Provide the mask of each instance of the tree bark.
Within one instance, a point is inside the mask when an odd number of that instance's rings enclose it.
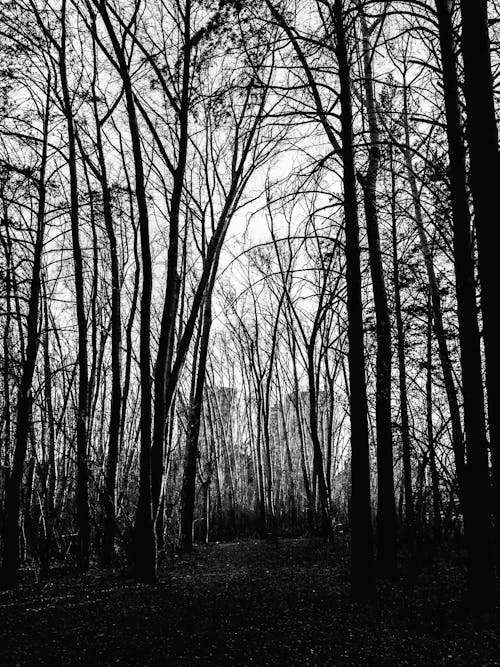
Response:
[[[156,544],[152,511],[151,472],[151,419],[152,415],[151,396],[151,330],[152,265],[149,232],[149,221],[141,143],[136,111],[133,88],[126,55],[116,34],[107,10],[106,3],[98,3],[100,12],[110,38],[117,61],[125,95],[135,170],[135,185],[141,246],[142,278],[140,337],[140,369],[141,399],[139,476],[139,494],[134,527],[132,553],[134,574],[142,581],[151,582],[156,580]]]
[[[350,86],[350,72],[341,0],[335,0],[333,11],[340,89],[342,155],[344,178],[344,211],[345,217],[347,304],[348,322],[350,397],[352,488],[351,494],[351,592],[355,598],[366,598],[374,593],[374,572],[370,490],[370,460],[368,434],[364,344],[362,310],[359,230],[353,140],[352,100]]]
[[[396,181],[391,149],[390,155],[391,191],[392,244],[393,260],[393,275],[397,340],[399,380],[399,392],[401,416],[401,428],[403,471],[405,509],[405,524],[406,536],[410,545],[412,544],[414,528],[414,501],[412,485],[411,452],[411,443],[408,410],[408,401],[405,347],[405,340],[401,299],[397,233],[396,198]]]
[[[79,208],[78,179],[76,160],[76,138],[71,100],[67,76],[66,49],[66,0],[62,1],[61,16],[62,33],[59,55],[59,68],[64,110],[67,127],[68,149],[68,164],[70,179],[70,212],[75,291],[78,332],[78,372],[79,372],[76,432],[77,440],[77,469],[76,514],[78,533],[77,566],[82,573],[88,569],[90,550],[90,523],[88,493],[88,450],[87,434],[89,399],[88,361],[87,340],[87,320],[85,308],[83,262],[79,232]]]
[[[415,219],[420,246],[426,269],[432,302],[433,312],[434,330],[438,344],[439,356],[450,413],[452,432],[452,445],[454,453],[456,471],[460,489],[464,488],[465,464],[465,454],[460,412],[449,352],[444,329],[441,300],[429,241],[423,223],[422,212],[416,178],[414,172],[410,147],[410,136],[408,124],[407,95],[405,87],[404,106],[404,129],[406,146],[402,149],[414,207]]]
[[[427,408],[426,413],[427,431],[427,435],[429,455],[429,464],[431,476],[431,483],[433,514],[433,521],[434,537],[436,542],[441,538],[441,507],[439,487],[439,478],[437,470],[436,455],[433,425],[433,398],[432,375],[432,304],[429,297],[427,312],[428,323],[427,326],[427,363],[426,386],[426,402]]]
[[[167,380],[171,367],[175,337],[175,324],[177,312],[179,289],[178,285],[179,219],[187,155],[189,131],[189,109],[191,50],[190,43],[191,1],[187,0],[183,17],[184,36],[181,101],[178,115],[180,128],[177,165],[173,177],[173,189],[170,203],[169,230],[169,244],[168,251],[166,288],[154,376],[154,412],[152,458],[152,488],[153,514],[156,518],[157,539],[160,543],[163,539],[161,515],[158,511],[160,500],[164,461],[165,426],[169,408],[166,398]]]
[[[2,549],[2,566],[0,572],[0,586],[5,589],[17,586],[19,562],[19,525],[21,506],[21,492],[30,428],[32,398],[31,393],[39,343],[38,326],[41,285],[41,271],[45,225],[46,177],[49,113],[51,85],[50,77],[47,86],[47,99],[44,113],[42,150],[38,183],[38,202],[36,222],[36,232],[31,276],[27,318],[26,352],[17,397],[17,414],[14,455],[10,474],[7,481],[5,499],[5,520]]]
[[[376,319],[377,350],[376,355],[376,412],[378,497],[376,531],[377,557],[377,569],[382,576],[392,579],[396,576],[397,536],[397,520],[394,487],[393,454],[391,408],[391,326],[382,257],[377,208],[377,186],[380,158],[380,140],[373,84],[372,50],[370,42],[370,34],[364,11],[360,4],[363,54],[363,83],[370,140],[367,171],[364,177],[358,176],[363,188],[365,217],[368,237],[370,269],[371,273]]]
[[[113,563],[115,552],[116,518],[116,479],[119,451],[122,391],[121,380],[121,318],[120,275],[117,250],[117,243],[114,226],[111,197],[107,176],[107,171],[101,132],[101,126],[95,106],[95,114],[97,129],[97,146],[103,202],[103,210],[105,226],[109,247],[111,267],[111,366],[112,381],[108,447],[105,476],[104,507],[105,514],[102,558],[105,565],[109,566]]]
[[[211,291],[206,294],[202,318],[202,329],[196,375],[195,389],[189,415],[189,420],[187,432],[183,477],[180,500],[181,501],[179,547],[182,553],[190,553],[193,547],[192,538],[192,530],[194,515],[197,461],[198,457],[198,445],[206,370],[212,316],[211,311]]]
[[[464,91],[467,113],[466,126],[470,160],[470,185],[472,194],[478,249],[478,269],[481,288],[481,303],[486,372],[490,444],[493,468],[493,508],[498,548],[500,544],[500,488],[499,445],[500,427],[498,379],[500,375],[500,349],[498,344],[496,320],[499,282],[496,252],[496,227],[498,200],[497,191],[500,178],[500,160],[498,150],[498,136],[493,89],[488,28],[488,6],[486,0],[482,0],[472,3],[461,0],[462,24],[462,51],[464,66]],[[489,480],[487,451],[481,425],[482,407],[479,403],[480,396],[469,395],[475,410],[469,417],[469,427],[479,429],[467,437],[467,503],[470,514],[469,529],[469,592],[472,604],[483,607],[494,605],[496,594],[492,562]],[[477,386],[478,356],[477,345],[472,351],[475,363],[471,369],[470,392]],[[470,243],[469,230],[462,232],[462,246],[466,242],[465,251],[469,253]],[[473,288],[469,277],[460,288],[470,292]],[[461,155],[451,169],[461,169]],[[469,355],[471,350],[467,349],[464,354]],[[465,316],[472,317],[468,311]],[[476,423],[472,420],[475,414]]]

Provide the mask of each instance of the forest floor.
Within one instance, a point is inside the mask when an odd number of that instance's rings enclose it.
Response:
[[[27,576],[17,593],[0,593],[0,666],[13,665],[283,665],[500,665],[500,619],[498,614],[472,621],[462,603],[464,576],[461,567],[437,563],[421,575],[411,590],[403,583],[379,588],[377,601],[357,603],[349,599],[347,560],[344,547],[327,547],[318,541],[283,539],[276,544],[251,540],[198,547],[192,556],[175,558],[161,573],[157,585],[137,584],[118,572],[93,571],[84,576],[54,575],[51,580],[36,583]]]

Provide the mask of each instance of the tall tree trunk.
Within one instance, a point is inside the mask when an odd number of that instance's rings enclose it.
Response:
[[[345,218],[347,302],[348,323],[350,396],[352,490],[351,495],[351,548],[352,552],[351,575],[351,590],[354,597],[364,598],[372,595],[374,590],[374,572],[370,490],[370,462],[367,417],[367,406],[362,308],[359,233],[353,140],[352,100],[350,86],[350,72],[341,0],[335,0],[333,12],[340,85],[341,131],[344,185],[344,210]]]
[[[104,507],[105,514],[102,557],[105,565],[111,565],[114,558],[116,526],[116,477],[119,452],[122,390],[121,383],[121,311],[120,288],[120,275],[117,250],[117,243],[114,226],[111,197],[107,176],[107,171],[101,132],[101,127],[95,106],[95,113],[97,129],[97,146],[103,202],[103,210],[105,226],[109,245],[111,268],[111,364],[112,381],[108,447],[105,476]]]
[[[256,474],[255,497],[255,508],[257,512],[257,530],[259,537],[263,538],[265,535],[266,515],[265,506],[264,487],[260,439],[261,437],[261,416],[260,411],[258,408],[256,412],[257,421],[255,431],[250,428],[250,441],[252,445],[252,452],[254,456],[254,463]],[[245,376],[243,381],[247,383],[247,390],[249,399],[246,408],[246,414],[249,425],[252,424],[253,414],[253,409],[251,383],[251,378],[249,377],[251,370],[247,369]]]
[[[98,5],[115,53],[124,89],[133,154],[135,173],[135,185],[141,245],[142,275],[140,338],[140,367],[141,399],[139,476],[139,495],[135,519],[132,552],[134,574],[144,582],[156,581],[156,544],[152,511],[151,474],[151,419],[152,415],[151,402],[151,321],[152,265],[149,231],[149,221],[141,143],[136,111],[133,88],[126,55],[115,32],[104,1]]]
[[[41,271],[45,224],[46,183],[45,179],[46,173],[50,94],[51,90],[50,77],[47,83],[47,98],[43,122],[43,136],[40,169],[38,180],[38,203],[36,221],[36,230],[27,317],[26,353],[22,369],[17,398],[17,412],[14,457],[10,474],[6,485],[5,506],[5,520],[2,549],[2,566],[0,570],[0,586],[5,589],[15,587],[17,583],[19,563],[19,527],[22,485],[30,428],[32,398],[31,394],[33,377],[35,369],[39,343],[38,326],[41,285]]]
[[[169,407],[166,396],[167,379],[171,367],[175,338],[175,326],[179,293],[178,276],[179,220],[187,155],[189,128],[189,105],[191,54],[190,40],[191,2],[187,0],[183,15],[184,35],[182,85],[180,105],[178,116],[180,129],[177,164],[173,176],[173,189],[170,203],[169,236],[166,289],[154,375],[154,412],[152,458],[152,492],[153,514],[156,518],[157,538],[161,544],[163,537],[161,514],[158,510],[160,500],[164,461],[165,427]]]
[[[293,368],[293,403],[296,415],[297,429],[299,439],[300,459],[306,505],[307,526],[311,534],[314,530],[314,506],[309,477],[306,463],[304,435],[302,420],[302,413],[300,405],[300,396],[296,357],[297,345],[295,338],[292,331],[291,338],[292,364]]]
[[[266,482],[265,487],[267,503],[267,512],[269,533],[272,539],[275,539],[277,535],[277,528],[275,508],[275,495],[273,491],[273,470],[271,462],[269,423],[269,404],[268,395],[261,400],[262,418],[262,430],[264,449],[264,456],[266,476]]]
[[[5,321],[2,334],[3,362],[4,421],[5,436],[4,441],[4,453],[0,452],[0,465],[9,466],[12,424],[11,405],[10,375],[11,369],[11,353],[10,349],[11,333],[12,307],[12,291],[11,242],[8,234],[5,240],[1,231],[0,236],[5,259]],[[8,209],[6,205],[3,212],[3,224],[8,231],[9,222]]]
[[[180,513],[180,524],[179,547],[184,554],[192,551],[192,525],[193,527],[198,451],[198,445],[206,370],[212,316],[211,311],[211,290],[206,293],[204,307],[202,313],[202,327],[196,376],[195,389],[189,413],[189,421],[187,431],[183,478],[180,499],[181,506]]]
[[[325,478],[323,456],[318,430],[318,416],[317,397],[314,357],[314,344],[315,336],[314,334],[308,345],[307,354],[308,363],[307,368],[309,395],[309,422],[312,446],[313,446],[313,474],[318,486],[318,497],[321,510],[321,515],[322,531],[325,536],[331,539],[333,538],[333,526],[331,518],[330,504],[327,486]]]
[[[270,531],[272,539],[277,539],[277,521],[276,510],[277,494],[273,492],[273,473],[271,461],[269,420],[270,416],[271,408],[270,402],[271,398],[271,388],[273,377],[273,371],[277,348],[277,340],[280,315],[285,299],[286,293],[284,290],[279,300],[275,316],[271,341],[271,348],[269,362],[264,390],[264,398],[262,403],[263,409],[263,427],[267,477],[267,489],[268,512],[270,527]]]
[[[450,357],[444,329],[441,300],[432,254],[427,235],[423,223],[422,211],[417,183],[414,171],[410,146],[410,134],[408,125],[407,92],[405,86],[404,95],[404,112],[403,116],[405,139],[405,146],[403,150],[405,165],[413,202],[416,226],[421,250],[424,259],[432,302],[433,312],[434,330],[438,344],[439,355],[450,414],[452,433],[452,445],[454,453],[457,477],[460,489],[464,488],[465,462],[465,453],[459,406]]]
[[[499,442],[500,433],[499,396],[500,354],[496,322],[499,280],[495,248],[498,214],[492,213],[498,209],[498,184],[500,180],[500,160],[498,150],[498,136],[493,89],[488,28],[488,2],[483,0],[472,3],[461,0],[462,24],[462,52],[464,64],[464,91],[467,114],[466,126],[470,158],[470,185],[473,199],[478,248],[478,265],[481,290],[481,303],[485,357],[490,443],[492,456],[494,488],[493,505],[497,538],[497,548],[500,555],[500,495]],[[469,515],[469,591],[472,603],[479,606],[493,605],[496,595],[492,563],[488,461],[484,435],[481,431],[482,406],[478,402],[483,393],[469,398],[475,403],[476,422],[471,421],[468,426],[479,429],[472,434],[467,433],[467,503]],[[474,365],[469,370],[475,383],[468,391],[477,391],[478,355],[476,344],[473,354]],[[470,234],[468,226],[462,233],[462,245],[466,243],[462,257],[455,258],[463,261],[470,248]],[[461,287],[471,293],[473,286],[469,277]],[[459,153],[457,164],[449,164],[461,174],[461,157]],[[467,349],[464,354],[469,355],[471,351]]]
[[[52,380],[49,345],[49,319],[48,298],[44,289],[44,314],[45,332],[43,344],[44,362],[44,395],[48,432],[48,442],[47,461],[45,465],[45,531],[41,562],[42,574],[47,574],[49,569],[55,514],[55,496],[56,474],[55,447],[55,423],[52,398]]]
[[[434,537],[436,542],[441,538],[441,523],[439,481],[436,458],[433,425],[433,408],[432,373],[432,305],[430,297],[429,299],[427,313],[427,363],[426,386],[426,411],[427,435],[429,455],[429,464],[431,476],[432,506],[433,504],[433,523]]]
[[[78,329],[78,364],[79,374],[76,435],[77,439],[77,469],[76,514],[78,533],[77,566],[80,571],[87,571],[89,564],[90,538],[90,525],[88,491],[88,451],[87,432],[89,391],[87,337],[87,321],[85,309],[83,263],[79,232],[79,201],[76,156],[76,139],[71,99],[67,75],[66,51],[67,45],[66,18],[66,0],[62,0],[61,21],[62,29],[59,65],[61,88],[67,129],[68,147],[68,164],[70,179],[70,213],[77,321]]]
[[[400,286],[400,277],[398,252],[396,204],[396,181],[393,160],[392,147],[390,153],[391,190],[392,247],[393,259],[393,275],[395,306],[395,313],[397,336],[398,366],[399,376],[399,391],[401,418],[401,428],[403,472],[405,511],[405,526],[406,536],[409,544],[413,544],[414,522],[414,502],[412,484],[411,455],[411,445],[408,410],[408,405],[405,342]]]
[[[261,538],[265,537],[266,529],[266,516],[265,493],[264,474],[262,460],[262,414],[260,406],[260,399],[257,399],[257,423],[256,446],[258,490],[259,504],[259,533]]]
[[[141,275],[139,254],[138,249],[138,231],[136,226],[134,226],[133,252],[135,269],[133,283],[132,298],[130,308],[130,312],[125,330],[125,366],[122,397],[122,406],[120,422],[120,439],[119,448],[122,452],[124,444],[125,427],[130,389],[130,385],[132,362],[133,342],[132,337],[135,318],[139,296],[140,284],[140,275]],[[131,201],[130,206],[131,217],[133,215],[133,205]],[[129,187],[129,196],[132,200],[132,194]]]
[[[377,568],[382,576],[392,578],[396,576],[397,536],[397,519],[395,501],[394,484],[391,406],[391,327],[382,257],[377,208],[377,186],[380,158],[380,140],[373,84],[373,69],[372,64],[373,50],[370,43],[370,33],[363,7],[359,5],[361,13],[363,60],[363,83],[370,140],[367,172],[363,178],[358,171],[358,177],[363,187],[364,197],[364,206],[369,248],[369,257],[375,307],[377,342],[376,365],[376,413],[378,498],[376,532],[377,554]]]

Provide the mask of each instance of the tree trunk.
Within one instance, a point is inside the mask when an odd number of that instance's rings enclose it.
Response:
[[[139,221],[139,227],[141,244],[142,278],[140,337],[140,375],[141,391],[140,450],[139,465],[140,469],[139,494],[135,520],[132,551],[134,574],[144,582],[156,581],[156,544],[152,511],[151,472],[151,318],[152,266],[149,232],[149,221],[141,143],[133,91],[126,55],[115,32],[105,4],[101,4],[99,8],[116,56],[124,90],[132,145],[135,173],[135,187]]]
[[[179,125],[180,129],[177,165],[173,174],[173,189],[170,203],[169,230],[169,239],[166,288],[154,378],[154,413],[152,459],[152,489],[153,515],[157,517],[157,540],[162,541],[162,524],[158,510],[160,500],[164,461],[165,426],[169,407],[166,396],[167,380],[171,366],[174,347],[176,319],[179,293],[178,276],[179,217],[183,191],[189,132],[189,107],[191,54],[190,19],[191,1],[187,0],[183,18],[184,32],[182,87],[179,114]]]
[[[454,453],[456,470],[460,490],[464,485],[465,457],[463,437],[457,393],[453,377],[453,372],[444,328],[440,295],[431,250],[426,232],[423,223],[422,212],[419,195],[410,149],[410,137],[408,123],[408,116],[406,92],[405,87],[404,110],[404,128],[406,145],[403,151],[407,175],[413,200],[415,219],[419,241],[426,269],[432,302],[433,312],[434,330],[438,344],[439,356],[450,413],[452,432],[452,445]]]
[[[45,406],[48,430],[48,449],[47,456],[48,460],[45,464],[45,527],[44,542],[41,561],[41,575],[48,574],[53,533],[53,527],[55,516],[55,507],[54,503],[55,497],[56,472],[55,451],[55,424],[52,397],[52,381],[49,346],[49,322],[47,296],[44,289],[44,311],[45,333],[43,345],[44,361],[44,394]]]
[[[4,253],[5,261],[5,321],[2,334],[3,362],[3,381],[4,403],[4,423],[5,435],[3,456],[0,450],[0,464],[10,468],[10,451],[12,426],[11,403],[10,375],[11,371],[11,354],[10,349],[11,331],[12,309],[12,291],[11,242],[8,233],[5,240],[1,231],[0,233],[1,241]],[[2,217],[3,223],[7,232],[9,222],[8,209],[6,205]]]
[[[79,205],[78,182],[76,159],[76,139],[70,93],[67,77],[66,50],[66,0],[63,0],[61,12],[62,31],[59,66],[65,118],[66,118],[68,141],[68,165],[70,177],[70,211],[75,290],[78,331],[78,365],[79,373],[76,434],[77,438],[77,470],[76,515],[78,533],[77,568],[83,572],[87,570],[89,565],[90,539],[90,524],[88,494],[87,428],[89,393],[87,341],[87,321],[85,307],[83,270],[83,263],[79,232],[80,221],[79,216]]]
[[[377,208],[377,184],[380,158],[379,133],[373,85],[372,50],[370,42],[370,33],[364,12],[361,6],[361,17],[363,60],[363,84],[370,139],[368,168],[365,177],[358,176],[363,187],[365,215],[369,249],[369,258],[375,308],[377,341],[376,366],[376,413],[378,498],[376,532],[377,554],[377,568],[382,576],[392,579],[396,576],[397,536],[397,522],[394,487],[392,432],[391,423],[391,327],[382,257]]]
[[[41,287],[41,268],[44,238],[46,189],[45,176],[46,172],[50,93],[51,93],[50,77],[47,86],[47,98],[43,124],[43,136],[41,162],[38,184],[38,204],[36,222],[36,231],[27,318],[27,345],[17,397],[17,414],[14,455],[11,471],[6,485],[5,504],[5,519],[2,550],[2,566],[0,572],[0,586],[5,589],[15,587],[17,583],[19,562],[19,526],[21,503],[21,490],[30,429],[32,396],[31,391],[39,344],[38,327],[39,307]]]
[[[426,402],[427,408],[426,412],[427,432],[430,471],[431,475],[431,482],[433,513],[433,528],[435,541],[438,542],[441,536],[441,523],[439,482],[439,478],[437,470],[435,445],[434,441],[433,420],[432,364],[432,304],[430,298],[427,311],[428,315],[427,336],[427,363],[426,386]]]
[[[322,532],[328,538],[333,539],[333,526],[332,524],[328,491],[325,478],[323,457],[318,430],[318,415],[316,386],[314,368],[314,335],[308,346],[307,353],[308,362],[307,367],[309,394],[309,422],[313,452],[313,473],[318,485],[318,494],[321,513]]]
[[[352,490],[351,495],[351,550],[352,554],[351,573],[351,590],[354,598],[366,598],[374,593],[373,537],[372,533],[370,487],[370,462],[367,417],[367,406],[361,288],[359,230],[354,158],[352,104],[350,85],[350,73],[341,0],[336,0],[333,7],[340,89],[342,154],[344,178],[344,209],[345,217],[347,304],[348,322],[350,397]]]
[[[396,191],[396,181],[391,149],[390,155],[391,191],[392,244],[393,260],[393,274],[398,357],[399,375],[399,389],[401,420],[402,455],[403,463],[403,477],[405,512],[405,529],[408,542],[411,546],[413,541],[414,523],[414,503],[412,485],[411,454],[411,444],[409,424],[406,373],[405,340],[401,300],[399,264],[397,242]]]
[[[188,553],[192,551],[192,530],[194,515],[197,461],[198,457],[198,445],[206,370],[207,358],[211,325],[211,290],[206,294],[202,317],[202,329],[196,375],[195,389],[189,414],[189,421],[187,431],[183,478],[180,499],[181,506],[180,513],[180,526],[179,545],[181,552]]]
[[[105,477],[105,515],[103,545],[103,561],[105,565],[111,565],[114,559],[116,526],[116,476],[119,452],[122,390],[121,385],[121,319],[120,280],[116,237],[114,229],[110,192],[107,180],[106,166],[100,131],[98,130],[98,139],[97,144],[101,173],[104,218],[109,247],[111,266],[111,365],[112,381],[108,449]]]
[[[462,24],[462,52],[464,64],[464,91],[467,114],[466,127],[470,158],[470,185],[473,199],[478,248],[478,266],[481,289],[481,302],[486,371],[490,444],[492,456],[494,489],[493,506],[498,548],[500,544],[500,482],[499,449],[500,425],[498,379],[500,375],[500,350],[497,338],[498,267],[495,249],[498,214],[492,213],[498,209],[498,184],[500,180],[500,160],[498,152],[498,136],[493,89],[488,28],[488,5],[486,0],[482,0],[472,3],[461,0]],[[488,461],[484,435],[481,431],[482,406],[478,404],[482,393],[469,396],[475,409],[476,423],[470,418],[469,427],[479,429],[467,437],[467,502],[469,517],[469,591],[473,605],[484,607],[493,605],[496,597],[492,560]],[[471,368],[470,391],[476,391],[478,364],[477,342],[472,352],[474,364]],[[469,253],[470,239],[468,228],[462,232],[465,252]],[[461,287],[469,292],[474,288],[469,277]],[[461,169],[460,154],[457,164],[449,164],[456,169]],[[471,313],[466,311],[465,316],[471,318]],[[457,256],[457,262],[464,259]],[[464,354],[471,354],[468,348]]]

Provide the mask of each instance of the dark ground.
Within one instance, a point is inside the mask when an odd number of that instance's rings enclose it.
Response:
[[[346,560],[342,554],[311,540],[281,540],[279,544],[251,541],[199,547],[193,556],[175,559],[174,564],[162,572],[158,585],[139,585],[116,573],[92,572],[85,577],[56,576],[45,584],[26,581],[17,593],[0,593],[0,665],[294,665],[500,665],[500,627],[498,615],[477,621],[469,619],[462,603],[463,575],[460,568],[435,564],[433,571],[422,574],[413,591],[402,585],[380,588],[377,602],[355,603],[349,600]]]

